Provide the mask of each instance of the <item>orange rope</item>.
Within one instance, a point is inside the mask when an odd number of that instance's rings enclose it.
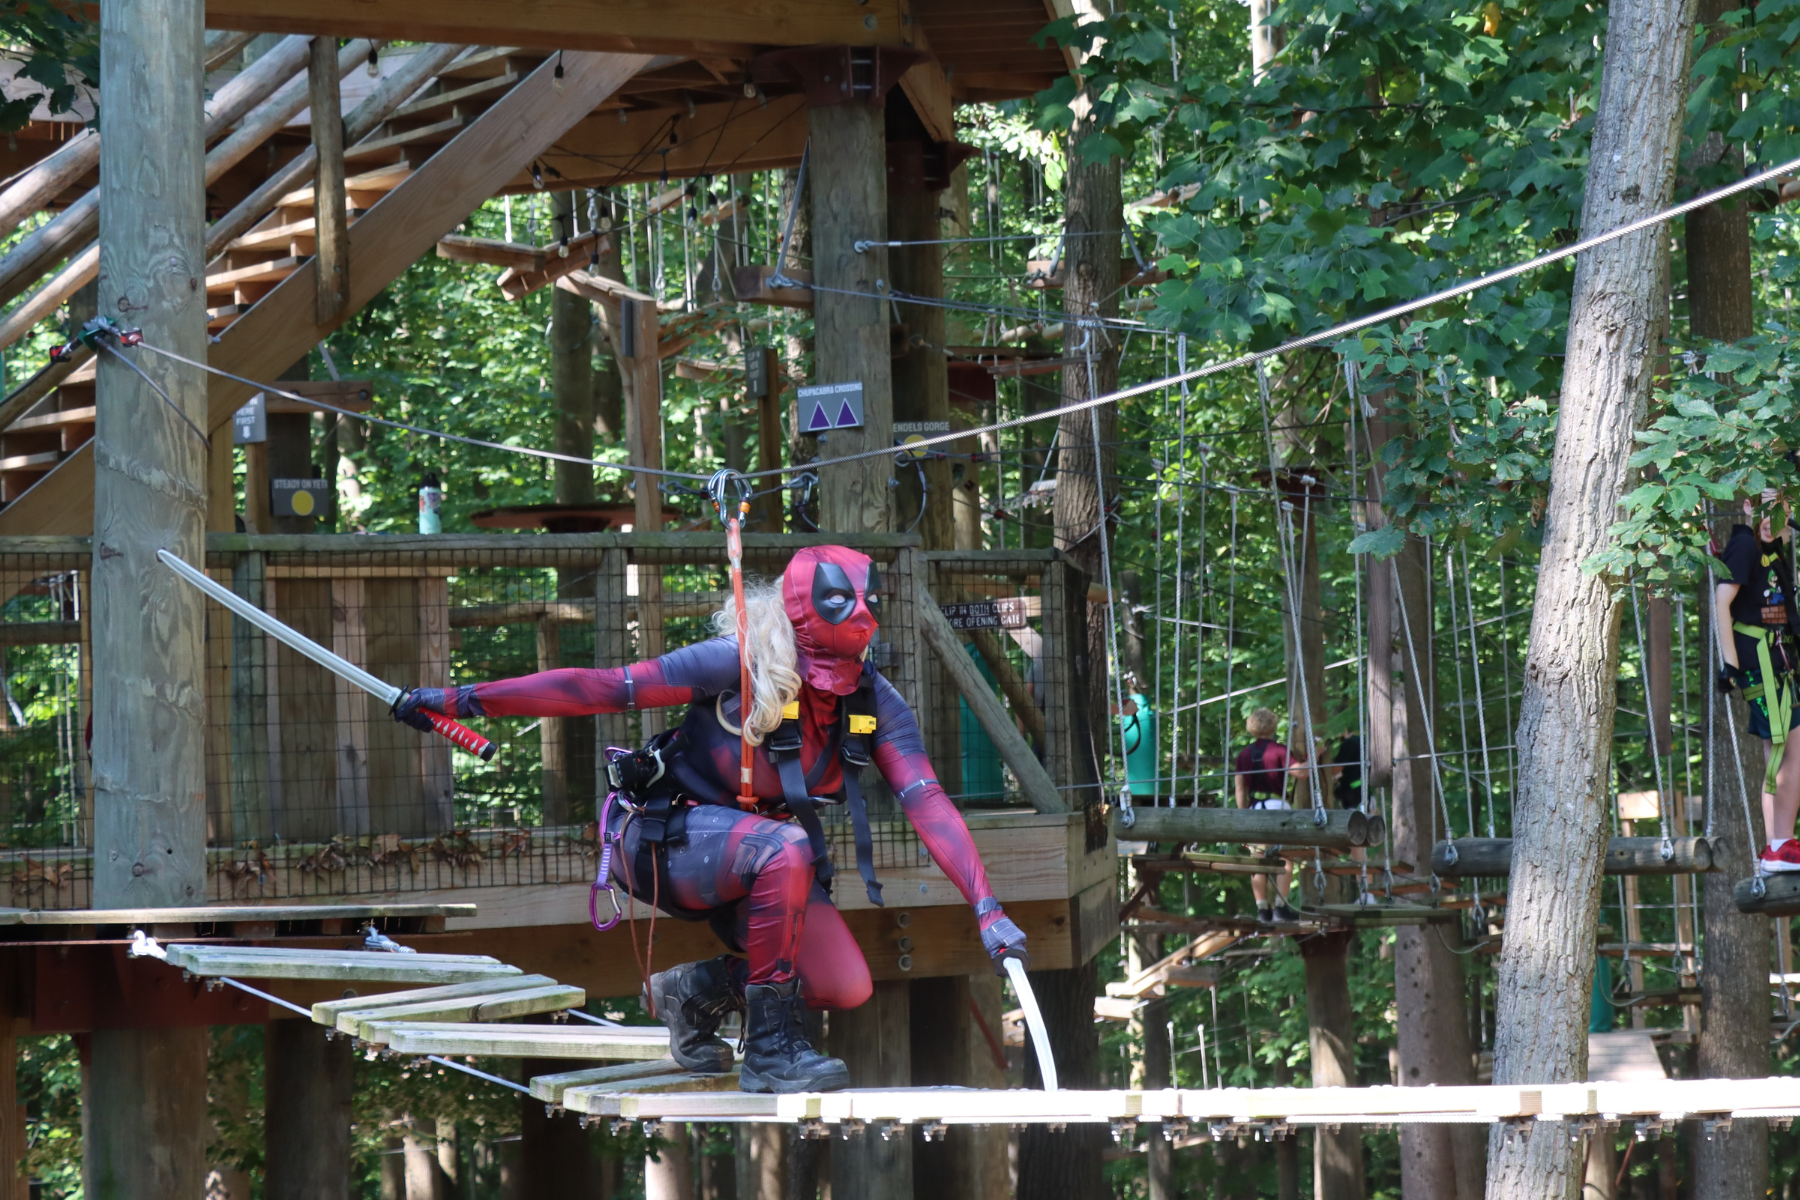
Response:
[[[742,520],[748,515],[749,501],[740,500],[738,513],[726,521],[728,555],[736,612],[736,629],[740,659],[740,733],[741,751],[739,805],[744,810],[755,808],[757,801],[753,788],[753,748],[747,735],[753,703],[752,673],[748,644],[748,622],[742,566]]]
[[[644,988],[645,1005],[651,1018],[656,1019],[655,1002],[649,983],[654,951],[654,936],[660,877],[653,870],[653,905],[650,918],[648,945],[645,953],[640,954],[636,936],[635,915],[635,880],[632,874],[631,861],[633,856],[623,853],[628,824],[635,814],[628,811],[620,832],[618,842],[621,853],[618,861],[626,877],[628,901],[628,923],[634,956]]]

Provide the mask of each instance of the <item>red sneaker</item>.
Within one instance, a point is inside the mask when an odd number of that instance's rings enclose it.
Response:
[[[1760,867],[1763,874],[1800,872],[1800,839],[1791,838],[1783,842],[1779,849],[1771,849],[1766,845],[1760,857]]]

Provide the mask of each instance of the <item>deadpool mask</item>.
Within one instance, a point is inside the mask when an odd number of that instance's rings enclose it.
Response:
[[[795,630],[800,670],[805,681],[817,689],[843,695],[854,692],[861,673],[861,659],[879,623],[882,602],[879,570],[867,556],[841,546],[805,548],[794,556],[784,574],[782,590],[785,609]]]

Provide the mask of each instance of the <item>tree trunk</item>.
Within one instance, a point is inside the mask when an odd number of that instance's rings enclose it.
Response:
[[[644,1200],[695,1200],[694,1177],[691,1158],[692,1142],[690,1125],[682,1123],[665,1123],[662,1134],[665,1144],[644,1159]]]
[[[1588,1013],[1595,957],[1618,661],[1619,614],[1609,580],[1585,571],[1582,564],[1605,548],[1626,484],[1633,435],[1645,416],[1654,357],[1667,310],[1667,232],[1654,227],[1587,252],[1577,261],[1562,395],[1518,730],[1518,788],[1514,812],[1515,853],[1497,993],[1495,1083],[1580,1081],[1586,1070]],[[1590,236],[1663,208],[1672,194],[1696,0],[1623,0],[1611,6],[1600,97],[1583,207],[1582,233]],[[1490,1200],[1575,1198],[1582,1167],[1568,1138],[1553,1136],[1508,1139],[1502,1127],[1490,1132]]]
[[[1117,390],[1119,353],[1118,332],[1094,322],[1118,315],[1120,253],[1115,238],[1104,235],[1122,228],[1120,162],[1114,157],[1093,165],[1082,162],[1082,143],[1097,132],[1090,120],[1078,120],[1068,146],[1069,169],[1065,195],[1065,346],[1069,358],[1083,360],[1064,368],[1062,380],[1064,403],[1076,402]],[[1109,585],[1102,563],[1100,525],[1103,509],[1109,510],[1116,488],[1116,405],[1108,404],[1062,416],[1058,431],[1058,468],[1054,507],[1055,545],[1097,586]],[[1089,604],[1087,640],[1089,726],[1102,756],[1107,748],[1109,662],[1105,605]],[[1103,535],[1110,540],[1114,532],[1109,524]],[[1096,464],[1096,440],[1101,454]]]
[[[909,981],[876,981],[872,998],[859,1008],[831,1012],[830,1054],[845,1061],[853,1088],[893,1088],[912,1085],[910,985]],[[833,1196],[853,1196],[870,1200],[914,1200],[912,1138],[885,1139],[871,1131],[859,1138],[832,1145],[830,1178]]]
[[[525,1094],[521,1098],[521,1137],[519,1145],[520,1194],[524,1197],[603,1197],[612,1195],[618,1159],[593,1154],[589,1136],[573,1114],[548,1115],[544,1103]],[[583,1065],[569,1060],[523,1060],[520,1073],[524,1079],[578,1069]]]
[[[265,1024],[264,1048],[266,1109],[264,1122],[265,1170],[263,1195],[266,1200],[347,1200],[350,1194],[351,1156],[351,1112],[354,1060],[352,1043],[345,1038],[327,1039],[325,1030],[311,1021],[284,1019]]]
[[[1334,931],[1299,940],[1306,976],[1311,1078],[1313,1087],[1356,1087],[1354,1010],[1347,981],[1347,955],[1355,934],[1351,931]],[[1315,1132],[1313,1195],[1319,1200],[1361,1200],[1366,1194],[1362,1132],[1358,1126],[1346,1126],[1334,1133],[1321,1126]]]
[[[1104,1125],[1072,1123],[1058,1133],[1041,1124],[1030,1124],[1019,1132],[1017,1200],[1105,1200],[1110,1194],[1102,1175],[1102,1155],[1108,1139]],[[1055,1055],[1060,1086],[1066,1089],[1089,1089],[1101,1087],[1098,1038],[1094,1031],[1093,1003],[1099,987],[1097,958],[1080,967],[1031,972],[1031,979]],[[1042,1080],[1034,1049],[1026,1047],[1026,1087],[1042,1088]]]
[[[1747,715],[1740,695],[1722,698],[1711,692],[1705,754],[1713,854],[1721,869],[1702,877],[1702,918],[1701,1017],[1695,1064],[1701,1077],[1760,1077],[1771,1073],[1766,1024],[1770,942],[1766,918],[1738,912],[1733,899],[1733,883],[1754,873],[1754,859],[1767,838],[1757,800],[1764,763],[1762,742],[1747,735]],[[1691,337],[1734,342],[1754,333],[1748,208],[1729,201],[1698,210],[1684,218]],[[1746,1200],[1763,1194],[1768,1179],[1768,1129],[1764,1120],[1736,1121],[1729,1137],[1691,1139],[1695,1195],[1712,1200]],[[1714,134],[1694,150],[1695,166],[1725,161],[1741,167],[1742,150]],[[1701,680],[1710,679],[1717,664],[1711,588],[1702,583],[1700,603],[1708,667]],[[1741,7],[1739,0],[1701,0],[1697,20],[1712,30],[1723,15]],[[1732,521],[1717,522],[1714,536],[1723,546]]]
[[[549,334],[551,388],[556,408],[553,448],[559,453],[586,458],[592,458],[595,428],[594,373],[592,362],[592,304],[588,299],[559,288],[551,288]],[[560,504],[588,503],[595,498],[594,468],[582,464],[558,461],[553,464],[553,499]],[[553,236],[574,237],[577,217],[573,191],[552,193]]]

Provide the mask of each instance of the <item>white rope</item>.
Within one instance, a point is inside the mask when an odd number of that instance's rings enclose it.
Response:
[[[1115,588],[1112,575],[1108,526],[1111,515],[1101,454],[1102,443],[1097,406],[1089,409],[1098,518],[1097,528],[1101,558],[1101,569],[1105,580],[1108,646],[1112,668],[1111,673],[1116,711],[1122,717],[1124,713],[1123,672],[1118,650]],[[1116,737],[1119,751],[1123,750],[1121,723],[1117,718],[1107,721],[1107,746],[1117,778],[1125,778],[1118,792],[1123,823],[1128,827],[1133,823],[1131,790],[1128,775],[1124,770],[1123,754],[1113,752]],[[1094,340],[1096,331],[1090,325],[1084,346],[1089,395],[1098,390]]]
[[[1670,817],[1670,801],[1665,784],[1662,758],[1665,748],[1658,743],[1655,705],[1650,686],[1650,671],[1637,585],[1634,576],[1628,583],[1631,599],[1641,675],[1645,700],[1649,742],[1654,766],[1658,797],[1659,820],[1662,840],[1662,855],[1665,861],[1673,857],[1672,831]]]
[[[1178,619],[1183,611],[1186,491],[1182,489],[1177,507],[1176,524],[1176,554],[1174,588],[1174,610]],[[1179,386],[1177,427],[1179,431],[1176,460],[1177,480],[1183,479],[1186,470],[1188,382],[1184,381]],[[1170,778],[1169,805],[1175,805],[1181,727],[1179,713],[1171,713],[1169,738]],[[1171,656],[1173,671],[1170,709],[1178,709],[1181,671],[1182,625],[1178,623],[1174,626]],[[1187,349],[1186,334],[1177,336],[1176,351],[1177,370],[1184,373],[1186,369]],[[1204,514],[1205,492],[1201,491],[1202,529],[1200,544],[1204,564]],[[1159,567],[1162,554],[1159,510]],[[1204,591],[1202,587],[1200,604],[1204,604]],[[1196,679],[1196,696],[1201,688]],[[1196,615],[1198,620],[1203,620],[1203,612]],[[1203,635],[1197,628],[1196,639]]]
[[[1480,741],[1485,798],[1486,830],[1489,838],[1495,838],[1493,774],[1488,733],[1486,725],[1475,611],[1467,553],[1467,541],[1462,544],[1463,564],[1463,578],[1467,611],[1470,621],[1472,674],[1476,701],[1478,735]],[[1454,596],[1452,596],[1452,611],[1454,614]]]

